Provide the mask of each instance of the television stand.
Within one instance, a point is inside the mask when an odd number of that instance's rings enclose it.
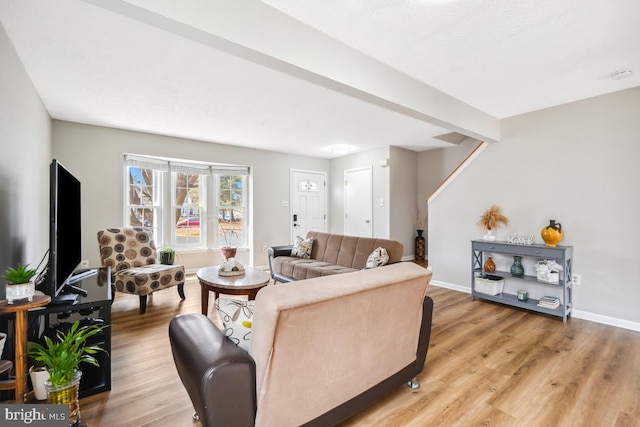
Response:
[[[75,286],[71,284],[67,283],[62,289],[62,292],[72,294],[80,295],[84,297],[88,297],[88,293],[85,289]]]
[[[63,305],[74,305],[77,303],[78,299],[78,295],[76,294],[61,294],[51,299],[50,305],[60,306]]]

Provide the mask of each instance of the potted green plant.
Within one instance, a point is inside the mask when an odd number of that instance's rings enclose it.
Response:
[[[88,345],[87,340],[102,331],[105,327],[97,325],[84,326],[80,327],[80,322],[76,320],[67,332],[57,331],[55,339],[45,336],[45,345],[33,342],[28,342],[28,355],[37,363],[44,365],[48,370],[50,377],[45,383],[47,394],[47,403],[52,404],[69,404],[69,424],[74,425],[80,421],[79,401],[78,394],[80,379],[82,374],[78,367],[82,363],[87,363],[96,366],[100,366],[94,355],[100,351],[107,352],[98,345]]]
[[[164,247],[160,252],[160,263],[166,265],[173,265],[175,260],[175,252],[170,246],[167,242]]]
[[[14,268],[9,268],[4,272],[3,279],[8,282],[6,289],[6,297],[8,301],[8,304],[12,304],[16,300],[27,298],[30,302],[32,300],[35,293],[35,284],[31,279],[36,273],[35,269],[30,269],[28,264],[20,265]]]

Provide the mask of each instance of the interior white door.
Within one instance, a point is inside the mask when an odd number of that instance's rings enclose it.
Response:
[[[345,200],[345,210],[344,229],[346,235],[362,237],[372,237],[372,168],[370,167],[346,170],[344,174],[345,184],[344,188]]]
[[[291,170],[291,242],[298,236],[305,237],[309,230],[322,232],[326,231],[326,174],[321,172],[299,171]]]

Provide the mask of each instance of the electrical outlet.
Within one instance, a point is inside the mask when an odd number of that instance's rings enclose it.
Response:
[[[82,260],[80,263],[80,268],[89,268],[89,261],[87,260]]]
[[[571,281],[572,284],[578,286],[582,285],[581,284],[581,275],[579,274],[572,274]]]
[[[268,248],[267,245],[263,245],[262,250],[263,253],[266,253]]]

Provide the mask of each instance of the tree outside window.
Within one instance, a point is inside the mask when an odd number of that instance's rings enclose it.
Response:
[[[129,184],[128,187],[128,223],[130,226],[149,227],[153,229],[155,235],[157,232],[158,221],[157,212],[160,207],[158,183],[154,170],[131,166],[128,169]]]
[[[218,175],[218,205],[217,209],[218,217],[218,233],[217,244],[220,246],[244,246],[246,241],[245,202],[245,176],[241,175]]]
[[[180,249],[197,247],[201,247],[205,245],[205,238],[206,234],[205,229],[206,212],[204,196],[206,193],[204,190],[204,184],[206,176],[181,172],[174,172],[174,187],[175,189],[174,220],[175,248]]]

